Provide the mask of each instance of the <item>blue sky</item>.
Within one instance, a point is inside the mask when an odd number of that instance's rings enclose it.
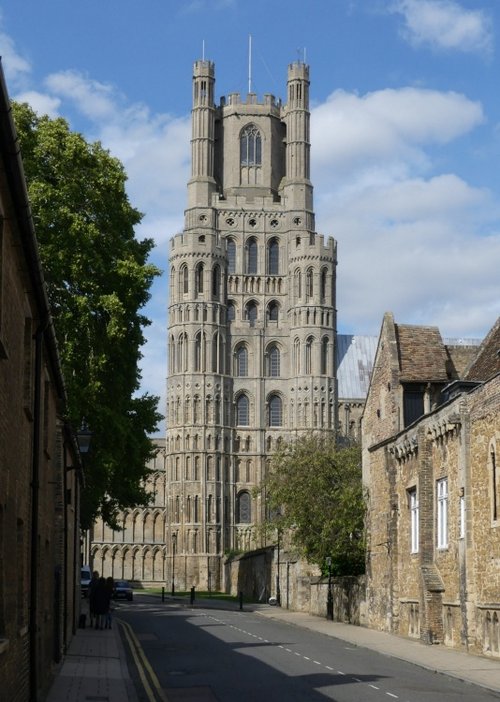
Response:
[[[305,55],[311,69],[312,170],[318,231],[338,239],[338,319],[340,332],[378,334],[384,311],[393,311],[399,323],[437,324],[446,337],[480,337],[486,333],[500,312],[500,2],[496,0],[271,0],[88,0],[78,3],[61,0],[0,0],[0,51],[11,97],[29,101],[36,110],[64,117],[90,140],[98,139],[123,161],[129,176],[128,191],[132,204],[146,214],[136,235],[153,237],[157,245],[152,259],[166,271],[169,237],[182,229],[190,151],[191,68],[205,44],[205,57],[216,62],[216,97],[235,91],[246,94],[248,82],[248,34],[253,36],[253,91],[284,97],[287,64]],[[167,282],[165,274],[154,286],[146,314],[151,318],[143,365],[143,388],[163,397],[166,371]]]

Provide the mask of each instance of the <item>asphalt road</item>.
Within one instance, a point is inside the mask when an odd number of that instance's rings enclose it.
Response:
[[[121,604],[115,614],[121,622],[131,672],[141,702],[317,702],[331,700],[338,702],[387,702],[394,699],[403,702],[486,702],[500,699],[494,693],[380,654],[371,650],[352,646],[346,642],[249,612],[187,606],[182,603],[166,602],[144,596],[131,603]]]

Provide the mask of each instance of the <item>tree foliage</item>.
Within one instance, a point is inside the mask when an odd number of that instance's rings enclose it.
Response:
[[[327,557],[332,557],[332,575],[356,575],[364,572],[364,526],[365,506],[361,476],[361,452],[358,446],[337,447],[332,439],[309,435],[281,447],[272,458],[269,474],[264,486],[270,518],[267,526],[289,530],[295,546],[299,548],[309,562],[317,564],[324,571]]]
[[[108,523],[113,523],[117,510],[148,502],[142,483],[146,475],[146,463],[154,447],[148,436],[155,428],[160,418],[157,410],[158,398],[147,394],[138,397],[140,348],[144,342],[143,329],[150,321],[140,313],[149,298],[149,289],[159,270],[147,261],[153,245],[152,240],[137,241],[133,230],[143,217],[129,202],[125,189],[126,176],[122,164],[98,143],[89,143],[79,134],[71,131],[65,120],[39,116],[27,105],[13,103],[13,112],[21,148],[31,205],[67,389],[70,421],[77,429],[85,422],[92,433],[91,450],[85,462],[85,488],[82,502],[84,522],[88,525],[99,512]]]

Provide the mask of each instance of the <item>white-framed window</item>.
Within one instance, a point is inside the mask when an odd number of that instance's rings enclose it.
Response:
[[[419,506],[417,488],[413,487],[408,490],[408,494],[410,514],[410,543],[411,553],[418,553],[419,549]]]
[[[465,501],[465,495],[461,494],[459,498],[459,538],[461,539],[465,538],[466,524]]]
[[[443,549],[448,547],[448,479],[444,478],[437,481],[436,485],[437,501],[437,549]]]

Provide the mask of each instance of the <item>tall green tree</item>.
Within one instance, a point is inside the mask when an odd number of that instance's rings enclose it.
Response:
[[[326,558],[332,557],[332,575],[356,575],[364,572],[365,553],[364,538],[365,503],[361,475],[361,452],[359,446],[337,447],[334,440],[314,435],[299,437],[295,442],[283,445],[273,456],[264,488],[269,518],[267,528],[289,530],[294,544],[310,562],[325,570]]]
[[[147,473],[146,464],[154,449],[149,437],[159,421],[158,398],[147,394],[139,395],[141,346],[144,342],[143,328],[150,322],[140,311],[149,299],[149,289],[159,270],[148,261],[153,240],[137,240],[133,231],[143,215],[130,205],[125,189],[126,177],[122,164],[98,143],[89,143],[78,133],[72,132],[65,120],[39,116],[26,104],[13,103],[13,112],[19,138],[32,210],[62,362],[69,402],[69,418],[76,429],[85,423],[92,433],[91,450],[85,462],[85,488],[82,502],[84,524],[89,525],[98,513],[111,525],[119,509],[148,502],[143,483]]]

